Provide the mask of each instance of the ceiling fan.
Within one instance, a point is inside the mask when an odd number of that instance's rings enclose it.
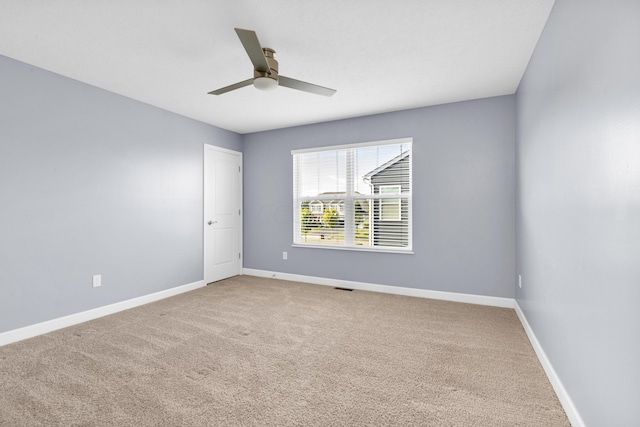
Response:
[[[261,90],[274,90],[278,85],[315,94],[326,96],[332,96],[336,90],[283,76],[278,74],[278,61],[274,59],[275,50],[261,46],[255,32],[250,30],[235,28],[237,34],[254,67],[254,77],[207,93],[209,94],[218,95],[253,84],[257,88]]]

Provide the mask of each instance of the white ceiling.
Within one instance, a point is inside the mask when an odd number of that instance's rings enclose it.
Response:
[[[0,0],[0,50],[1,54],[191,118],[240,133],[245,133],[506,94],[515,92],[555,0],[297,0]],[[280,87],[274,92],[261,92],[250,86],[219,96],[207,95],[209,91],[252,77],[252,65],[235,32],[234,27],[255,30],[263,46],[275,49],[282,75],[337,89],[337,93],[329,98]]]

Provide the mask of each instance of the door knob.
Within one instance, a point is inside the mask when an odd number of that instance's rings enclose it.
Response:
[[[211,225],[217,223],[217,221],[213,221],[209,220],[208,223],[208,225]]]

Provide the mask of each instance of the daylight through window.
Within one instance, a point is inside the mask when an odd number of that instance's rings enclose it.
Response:
[[[292,151],[294,179],[294,245],[380,251],[408,252],[412,251],[411,232],[411,154],[412,138]]]

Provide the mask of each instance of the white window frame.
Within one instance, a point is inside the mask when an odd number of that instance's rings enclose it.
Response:
[[[294,161],[293,222],[294,242],[291,246],[298,247],[379,252],[409,254],[413,254],[412,239],[412,188],[413,184],[412,173],[412,137],[335,146],[318,147],[307,149],[292,150],[291,153]],[[379,193],[362,195],[354,192],[353,177],[346,173],[347,190],[343,200],[345,211],[344,229],[345,245],[318,244],[306,243],[302,237],[300,208],[302,201],[323,201],[318,196],[298,198],[297,178],[295,168],[296,154],[309,153],[315,153],[325,151],[333,151],[398,144],[408,144],[411,155],[409,155],[409,191],[398,194],[399,204],[399,221],[403,221],[402,214],[402,200],[407,199],[407,230],[408,238],[407,245],[403,247],[383,246],[361,246],[354,244],[347,244],[346,241],[354,241],[353,237],[356,232],[356,226],[353,220],[354,210],[353,206],[357,200],[373,200],[374,202],[383,198],[388,199],[388,195],[383,195]],[[347,150],[347,162],[353,162],[353,154]],[[397,188],[402,192],[402,186],[396,185],[390,185]],[[334,194],[326,201],[335,200]]]

